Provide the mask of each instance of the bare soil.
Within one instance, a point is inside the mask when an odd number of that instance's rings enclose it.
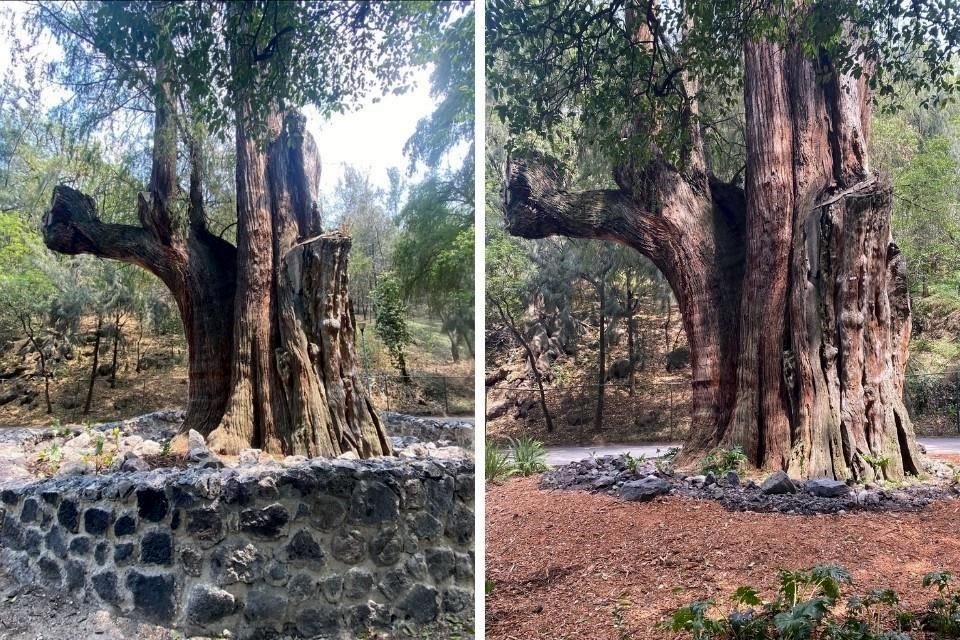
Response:
[[[536,477],[488,485],[486,496],[486,578],[494,584],[486,604],[487,638],[503,640],[566,639],[665,640],[676,636],[657,627],[673,610],[694,600],[713,598],[722,603],[741,585],[755,586],[768,598],[774,595],[777,568],[804,569],[831,562],[846,567],[855,579],[849,593],[862,593],[871,588],[893,588],[911,610],[923,609],[935,593],[921,586],[922,575],[936,569],[960,570],[960,502],[942,501],[919,513],[858,513],[812,516],[727,512],[717,502],[668,496],[650,503],[629,503],[602,494],[568,491],[541,491]]]
[[[22,405],[20,397],[0,407],[0,427],[49,425],[54,419],[67,423],[87,421],[93,423],[129,418],[161,409],[186,406],[187,396],[186,344],[181,334],[153,335],[146,331],[140,344],[140,356],[161,364],[136,372],[138,330],[134,319],[129,319],[123,326],[123,339],[120,346],[115,387],[110,387],[109,376],[96,376],[90,414],[83,413],[93,359],[93,345],[85,343],[74,347],[72,359],[58,364],[49,388],[54,412],[47,414],[43,394],[43,380],[39,373],[36,353],[30,350],[22,355],[9,349],[0,354],[0,371],[12,371],[20,367],[27,367],[23,375],[0,382],[0,393],[14,385],[22,385],[30,390],[31,402]],[[112,338],[104,337],[101,343],[99,364],[110,364],[112,360]],[[91,339],[96,328],[93,318],[84,318],[82,325],[86,339]]]

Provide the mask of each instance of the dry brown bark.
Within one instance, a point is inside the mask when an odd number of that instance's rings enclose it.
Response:
[[[176,300],[188,343],[189,400],[183,432],[194,429],[207,436],[211,447],[221,453],[236,453],[240,448],[254,446],[275,453],[333,457],[350,451],[362,457],[390,454],[389,441],[361,380],[354,344],[354,322],[346,285],[350,239],[338,234],[322,235],[315,195],[320,162],[300,114],[270,115],[267,149],[240,124],[236,130],[238,226],[236,247],[209,232],[203,210],[199,149],[190,144],[191,174],[187,225],[177,222],[172,206],[176,188],[176,149],[175,103],[167,87],[156,103],[153,164],[149,188],[137,198],[139,225],[105,224],[98,219],[93,199],[69,187],[57,186],[42,228],[47,247],[66,254],[86,253],[140,265],[161,279]]]
[[[867,156],[870,104],[866,80],[834,74],[824,83],[825,69],[803,55],[798,46],[752,40],[744,47],[747,166],[744,190],[709,175],[696,125],[691,125],[690,142],[676,167],[657,155],[641,164],[625,158],[613,171],[619,189],[569,193],[540,157],[514,158],[508,173],[506,224],[512,234],[532,238],[560,235],[611,240],[630,246],[650,258],[668,279],[678,300],[691,353],[693,400],[692,426],[680,462],[691,463],[715,447],[741,446],[754,464],[770,469],[785,469],[795,476],[867,480],[877,477],[896,479],[921,468],[912,426],[901,399],[910,328],[910,303],[904,279],[905,264],[890,235],[891,187],[887,179],[870,171]],[[653,125],[637,116],[633,133]],[[693,95],[691,80],[683,86]]]

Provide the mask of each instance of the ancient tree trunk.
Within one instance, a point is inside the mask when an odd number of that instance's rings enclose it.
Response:
[[[352,314],[347,292],[348,238],[320,235],[320,216],[315,200],[320,164],[312,137],[305,133],[303,116],[274,114],[268,121],[269,144],[267,149],[239,123],[237,129],[238,247],[208,232],[202,197],[202,165],[198,146],[190,141],[190,188],[186,225],[175,224],[172,206],[176,189],[177,131],[172,117],[176,103],[157,69],[163,90],[156,103],[153,164],[149,189],[139,195],[137,209],[140,225],[104,224],[97,218],[94,199],[66,186],[57,186],[43,226],[44,242],[53,250],[69,254],[87,253],[140,265],[162,279],[177,303],[186,336],[189,358],[189,398],[183,434],[192,428],[207,436],[210,446],[221,453],[236,453],[239,448],[254,446],[276,453],[334,456],[349,452],[362,457],[390,454],[389,441],[357,372]],[[241,116],[250,111],[240,104]]]
[[[865,480],[900,477],[920,470],[921,462],[901,395],[910,329],[910,307],[904,261],[890,235],[891,187],[888,180],[871,172],[866,154],[870,115],[866,78],[839,76],[804,55],[799,44],[785,46],[757,40],[745,45],[745,94],[748,161],[745,190],[709,176],[695,126],[688,133],[692,142],[678,168],[656,157],[638,166],[626,157],[613,173],[620,189],[579,193],[566,192],[554,173],[535,155],[516,160],[509,169],[505,223],[513,234],[536,238],[555,234],[611,240],[628,245],[650,258],[666,276],[677,298],[691,353],[693,400],[692,427],[679,462],[691,463],[713,448],[740,446],[755,465],[788,471],[795,476]]]

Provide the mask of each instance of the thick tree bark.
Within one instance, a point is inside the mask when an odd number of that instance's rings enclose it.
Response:
[[[715,447],[741,446],[754,465],[787,470],[794,476],[866,480],[877,478],[897,479],[920,470],[921,462],[901,393],[911,324],[903,258],[890,238],[891,184],[870,171],[866,154],[870,114],[866,78],[836,77],[801,53],[799,45],[776,45],[760,40],[745,45],[745,93],[748,166],[745,191],[707,176],[696,134],[679,168],[657,157],[639,166],[626,159],[614,169],[618,190],[570,193],[536,155],[516,160],[508,170],[506,228],[515,235],[537,238],[555,234],[610,240],[630,246],[649,257],[666,276],[677,298],[691,353],[693,400],[692,426],[679,462],[691,463]]]

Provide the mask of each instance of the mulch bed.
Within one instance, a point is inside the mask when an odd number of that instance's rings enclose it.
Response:
[[[648,503],[630,503],[599,493],[539,490],[536,476],[486,487],[486,578],[495,584],[486,604],[486,638],[506,640],[563,639],[659,640],[676,636],[657,627],[673,610],[694,600],[712,598],[724,603],[739,585],[753,585],[770,599],[776,590],[776,568],[805,569],[817,564],[834,563],[849,569],[855,582],[845,593],[863,593],[871,588],[893,588],[911,610],[922,610],[936,593],[921,586],[922,575],[936,569],[960,570],[960,502],[940,501],[917,513],[849,513],[841,515],[798,516],[773,513],[728,512],[717,502],[670,496]]]

